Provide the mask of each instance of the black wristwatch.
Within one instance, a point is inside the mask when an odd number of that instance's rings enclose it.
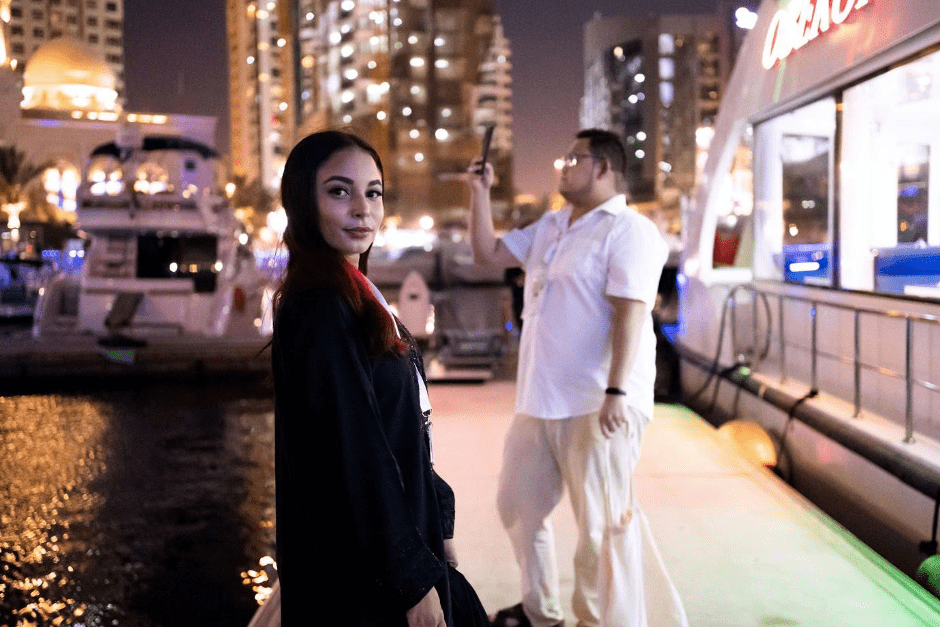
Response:
[[[609,387],[605,389],[605,395],[611,395],[626,396],[626,392],[618,387]]]

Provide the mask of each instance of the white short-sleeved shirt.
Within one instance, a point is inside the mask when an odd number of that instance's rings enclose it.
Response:
[[[653,417],[656,340],[650,318],[668,248],[656,226],[649,219],[627,207],[625,195],[616,195],[569,225],[571,207],[543,215],[536,223],[507,233],[502,240],[507,249],[522,262],[526,275],[524,294],[523,324],[518,368],[516,412],[542,419],[557,419],[596,413],[602,405],[611,361],[611,325],[614,309],[606,295],[645,302],[648,321],[643,325],[638,350],[627,380],[628,403],[649,417]]]

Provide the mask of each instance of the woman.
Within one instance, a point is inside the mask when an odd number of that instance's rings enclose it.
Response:
[[[299,142],[288,157],[282,179],[282,201],[289,219],[284,238],[289,254],[287,270],[275,300],[275,324],[272,349],[276,412],[277,548],[284,624],[400,626],[486,625],[486,617],[474,592],[449,564],[454,554],[446,546],[453,534],[454,504],[452,489],[432,471],[430,444],[430,412],[421,359],[409,334],[390,313],[380,293],[365,277],[368,253],[383,218],[383,171],[377,152],[364,141],[348,133],[329,131],[311,135]]]

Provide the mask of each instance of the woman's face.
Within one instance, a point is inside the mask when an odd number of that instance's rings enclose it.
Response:
[[[351,147],[337,151],[319,168],[316,178],[316,202],[319,209],[320,229],[327,244],[342,254],[354,266],[358,264],[359,256],[369,248],[384,217],[382,177],[374,160],[368,153],[358,148]]]

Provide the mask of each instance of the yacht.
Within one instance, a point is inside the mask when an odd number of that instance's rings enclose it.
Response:
[[[936,2],[859,0],[762,0],[754,27],[744,39],[715,123],[715,133],[699,184],[684,215],[685,247],[678,271],[679,312],[676,336],[683,391],[718,424],[734,419],[756,422],[768,433],[777,450],[777,473],[911,577],[924,559],[938,554],[939,424],[939,249],[941,238],[939,134],[939,6]]]
[[[33,335],[37,338],[61,333],[93,334],[103,344],[143,344],[156,337],[259,338],[270,332],[270,314],[266,319],[267,285],[248,246],[249,240],[222,189],[222,171],[217,151],[201,143],[175,136],[146,136],[137,141],[107,143],[92,150],[77,196],[77,226],[87,240],[84,262],[79,273],[59,275],[44,287],[34,315]]]

